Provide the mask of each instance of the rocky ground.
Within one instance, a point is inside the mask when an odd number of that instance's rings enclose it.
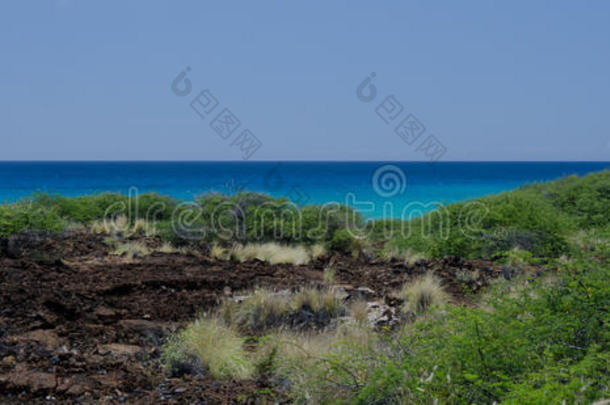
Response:
[[[470,293],[486,285],[490,278],[502,275],[502,269],[485,261],[464,261],[457,258],[419,262],[411,266],[396,262],[385,263],[341,257],[327,257],[309,265],[270,265],[257,261],[243,264],[210,260],[204,254],[155,253],[141,258],[110,256],[102,237],[82,232],[57,237],[26,235],[0,240],[0,402],[21,403],[51,402],[124,402],[255,403],[269,395],[263,381],[215,381],[204,374],[169,378],[159,363],[160,348],[167,336],[203,311],[216,305],[222,298],[240,294],[255,286],[264,286],[280,290],[322,284],[323,269],[331,264],[336,271],[336,288],[348,299],[357,293],[369,300],[374,324],[392,324],[394,302],[391,293],[412,277],[431,271],[439,276],[455,302],[468,305]]]

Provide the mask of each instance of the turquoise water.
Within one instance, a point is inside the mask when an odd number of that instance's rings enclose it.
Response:
[[[424,208],[431,202],[450,203],[512,189],[530,182],[545,181],[572,174],[579,175],[610,168],[610,162],[333,162],[0,162],[0,200],[11,202],[31,195],[36,191],[55,193],[71,196],[109,191],[124,193],[153,191],[189,201],[197,195],[209,192],[234,193],[241,189],[264,192],[276,196],[286,196],[298,204],[337,202],[347,203],[356,207],[366,216],[372,218],[381,217],[385,206],[388,214],[397,218],[405,207]]]

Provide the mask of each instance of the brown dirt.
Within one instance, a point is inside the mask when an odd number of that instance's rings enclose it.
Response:
[[[101,236],[79,233],[60,237],[24,235],[2,243],[0,262],[0,402],[46,402],[50,400],[88,403],[97,402],[234,403],[238,401],[253,403],[266,399],[285,400],[281,393],[263,394],[264,383],[259,381],[216,381],[205,375],[186,375],[180,378],[168,378],[159,362],[160,347],[167,336],[202,311],[212,308],[225,296],[257,286],[281,289],[321,284],[324,267],[331,265],[336,269],[338,283],[348,288],[368,287],[376,298],[382,299],[413,277],[431,270],[440,277],[456,303],[469,303],[468,295],[464,293],[464,281],[458,282],[457,273],[469,274],[466,284],[473,292],[486,285],[488,280],[501,274],[501,269],[485,261],[463,261],[457,258],[421,262],[411,267],[398,263],[365,262],[341,257],[328,258],[306,266],[270,265],[261,262],[239,263],[212,261],[202,256],[154,253],[149,256],[132,259],[110,256]]]

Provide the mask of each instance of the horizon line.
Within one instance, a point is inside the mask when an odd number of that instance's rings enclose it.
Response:
[[[0,163],[245,163],[243,164],[252,163],[377,163],[381,162],[386,163],[424,163],[431,164],[454,163],[610,163],[610,160],[512,160],[449,160],[437,161],[415,160],[308,160],[304,159],[300,160],[295,159],[285,160],[96,160],[55,160],[52,159],[48,160],[0,160]]]

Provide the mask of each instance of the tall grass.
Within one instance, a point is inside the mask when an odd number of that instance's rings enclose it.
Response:
[[[170,363],[189,355],[196,356],[214,378],[229,378],[246,379],[252,376],[254,369],[253,364],[243,346],[244,340],[232,329],[215,318],[202,317],[189,325],[174,339],[164,348],[166,352],[174,353],[173,357],[168,357],[170,364],[166,364],[169,368],[176,366]]]
[[[218,311],[221,318],[228,324],[242,331],[252,333],[260,333],[276,327],[291,326],[296,323],[302,328],[314,328],[326,325],[331,320],[347,313],[347,309],[340,298],[330,289],[302,288],[295,292],[284,291],[280,292],[274,292],[268,289],[258,288],[249,294],[240,303],[230,299],[223,301]],[[310,318],[302,318],[303,313],[310,314]]]
[[[385,337],[386,346],[381,345],[355,350],[353,343],[337,341],[335,351],[321,356],[315,364],[306,366],[306,384],[295,384],[295,396],[300,399],[315,398],[323,402],[371,403],[589,403],[608,398],[610,393],[610,286],[607,282],[610,271],[610,252],[596,251],[595,255],[581,253],[568,262],[561,262],[555,281],[550,283],[546,279],[530,280],[521,284],[516,294],[508,294],[502,285],[511,282],[505,281],[489,294],[479,307],[448,306],[446,311],[433,313]],[[350,353],[348,358],[335,353]]]
[[[230,248],[224,248],[215,243],[211,245],[210,254],[211,257],[219,260],[228,260],[229,258],[242,263],[256,259],[273,265],[278,264],[286,264],[301,265],[306,264],[324,254],[325,250],[323,247],[317,245],[309,246],[298,245],[294,246],[283,245],[276,243],[269,242],[262,244],[251,243],[245,245],[237,244]]]
[[[430,309],[434,307],[439,307],[448,303],[448,296],[441,286],[439,279],[430,274],[426,275],[413,281],[405,283],[398,295],[404,302],[402,309],[407,313],[412,313],[418,315],[424,314]]]

